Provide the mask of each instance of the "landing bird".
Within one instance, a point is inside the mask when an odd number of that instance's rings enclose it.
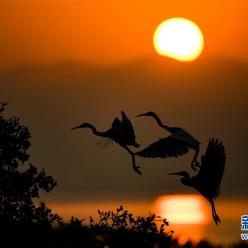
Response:
[[[104,148],[111,144],[113,140],[126,150],[128,151],[132,158],[132,162],[133,168],[137,173],[141,175],[141,173],[139,169],[141,167],[136,166],[135,160],[135,156],[134,153],[126,146],[130,146],[139,147],[139,145],[135,140],[135,135],[133,127],[130,121],[126,115],[123,111],[121,111],[122,119],[122,120],[115,118],[112,123],[112,127],[106,131],[104,132],[98,131],[93,125],[88,123],[84,123],[71,129],[72,130],[74,130],[80,128],[90,128],[95,135],[97,136],[104,137],[96,144],[100,144],[102,143]]]
[[[199,162],[197,162],[197,157],[199,152],[200,146],[200,142],[193,137],[187,132],[183,129],[178,127],[170,127],[162,123],[162,122],[155,112],[148,112],[146,113],[137,115],[138,117],[143,116],[150,116],[154,118],[157,122],[159,126],[171,133],[171,135],[165,138],[163,138],[153,143],[146,148],[134,154],[139,156],[147,158],[147,157],[152,158],[160,158],[175,157],[180,156],[186,154],[189,150],[189,148],[195,150],[195,154],[190,166],[194,169],[199,166]]]
[[[190,177],[188,173],[184,171],[169,173],[169,175],[177,175],[182,176],[181,181],[182,184],[189,186],[194,188],[210,202],[212,210],[212,214],[214,221],[217,226],[219,222],[220,224],[220,219],[216,212],[215,206],[214,202],[215,198],[219,196],[220,188],[220,184],[224,173],[226,158],[225,150],[223,144],[217,139],[210,139],[209,143],[204,156],[201,157],[201,166],[199,171],[197,175]]]

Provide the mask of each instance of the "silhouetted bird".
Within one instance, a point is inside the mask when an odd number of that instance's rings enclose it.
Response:
[[[214,220],[216,224],[220,223],[220,219],[216,212],[214,201],[217,196],[219,196],[220,188],[220,184],[224,173],[226,158],[225,150],[223,144],[216,139],[212,138],[214,139],[210,139],[209,143],[204,156],[201,157],[201,166],[199,171],[197,175],[190,178],[189,174],[185,171],[176,172],[172,173],[169,173],[169,175],[177,175],[182,176],[181,181],[183,184],[194,188],[210,202],[212,210],[212,215]]]
[[[122,147],[129,152],[132,158],[132,162],[133,168],[138,174],[142,174],[141,173],[138,166],[136,166],[135,162],[135,158],[134,153],[126,146],[130,146],[139,147],[139,145],[135,140],[135,135],[133,127],[130,121],[126,115],[123,111],[122,112],[121,110],[122,120],[115,118],[113,122],[112,123],[112,127],[106,131],[105,132],[97,131],[95,127],[91,124],[87,123],[84,123],[76,127],[72,128],[72,130],[80,128],[90,128],[95,135],[103,137],[105,139],[99,141],[98,144],[103,144],[104,148],[111,144],[111,141],[115,141],[117,143]]]
[[[189,150],[189,148],[195,150],[195,154],[193,159],[191,163],[191,167],[195,170],[198,165],[199,167],[199,162],[197,162],[197,158],[199,151],[200,142],[198,141],[187,132],[183,129],[178,127],[170,127],[162,123],[160,119],[155,112],[148,112],[143,114],[137,115],[138,117],[143,116],[149,116],[153,117],[157,121],[158,125],[171,133],[171,135],[165,138],[163,138],[153,143],[146,148],[134,154],[143,157],[156,158],[156,157],[160,158],[175,157],[180,156],[186,154]]]

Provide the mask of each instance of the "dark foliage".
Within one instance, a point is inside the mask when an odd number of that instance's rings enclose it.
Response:
[[[33,165],[29,161],[29,155],[27,151],[30,145],[30,134],[28,128],[20,124],[20,120],[15,117],[5,117],[4,113],[6,104],[2,102],[0,109],[0,225],[4,225],[18,222],[27,224],[34,223],[50,224],[59,218],[59,216],[52,214],[50,209],[46,208],[45,203],[40,203],[39,207],[34,204],[35,200],[39,198],[39,194],[40,190],[47,192],[49,192],[55,187],[56,183],[52,177],[46,175],[44,169],[40,171]]]
[[[142,247],[151,248],[155,246],[155,244],[166,247],[170,245],[171,236],[164,232],[165,227],[169,223],[165,220],[151,214],[146,217],[140,217],[142,216],[135,217],[121,206],[120,208],[117,208],[116,212],[109,211],[107,212],[98,210],[98,215],[99,217],[97,221],[90,217],[89,225],[82,223],[86,220],[80,220],[72,217],[69,223],[61,223],[54,231],[55,234],[52,242],[55,247],[114,247],[118,248],[131,247]],[[158,227],[160,222],[160,227]]]

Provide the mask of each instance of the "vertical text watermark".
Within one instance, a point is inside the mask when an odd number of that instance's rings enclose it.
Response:
[[[241,231],[242,231],[241,235],[241,239],[244,240],[248,240],[248,231],[247,233],[248,229],[248,216],[246,213],[245,215],[241,215]]]

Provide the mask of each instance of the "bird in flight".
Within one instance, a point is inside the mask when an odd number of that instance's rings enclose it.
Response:
[[[146,113],[137,115],[138,117],[143,116],[151,116],[156,120],[158,125],[167,131],[171,133],[168,137],[159,139],[159,140],[153,143],[144,149],[134,154],[146,158],[158,158],[177,157],[185,154],[191,149],[195,150],[195,154],[190,166],[194,169],[199,166],[199,162],[197,161],[197,157],[199,152],[200,146],[200,142],[187,132],[183,129],[178,127],[171,127],[164,124],[162,122],[156,113],[152,112],[148,112]]]
[[[91,129],[94,135],[99,136],[103,138],[96,144],[101,145],[103,145],[103,148],[105,148],[111,144],[114,140],[117,143],[126,150],[128,151],[132,158],[132,164],[133,168],[137,173],[141,175],[141,171],[138,169],[141,167],[137,166],[136,165],[135,161],[135,157],[134,153],[127,147],[130,146],[139,147],[139,145],[136,141],[135,133],[131,122],[123,111],[122,112],[121,110],[122,120],[116,118],[113,120],[111,128],[104,132],[96,130],[95,126],[89,123],[83,123],[80,125],[73,128],[71,129],[74,130],[80,128],[87,128]]]
[[[177,175],[181,176],[181,183],[194,188],[210,202],[212,210],[212,214],[214,222],[218,225],[221,221],[216,211],[214,201],[219,195],[220,191],[220,184],[224,173],[225,167],[226,157],[224,145],[217,139],[212,138],[209,142],[205,154],[201,158],[201,164],[200,169],[197,175],[190,177],[189,173],[185,171],[170,173],[168,175]]]

